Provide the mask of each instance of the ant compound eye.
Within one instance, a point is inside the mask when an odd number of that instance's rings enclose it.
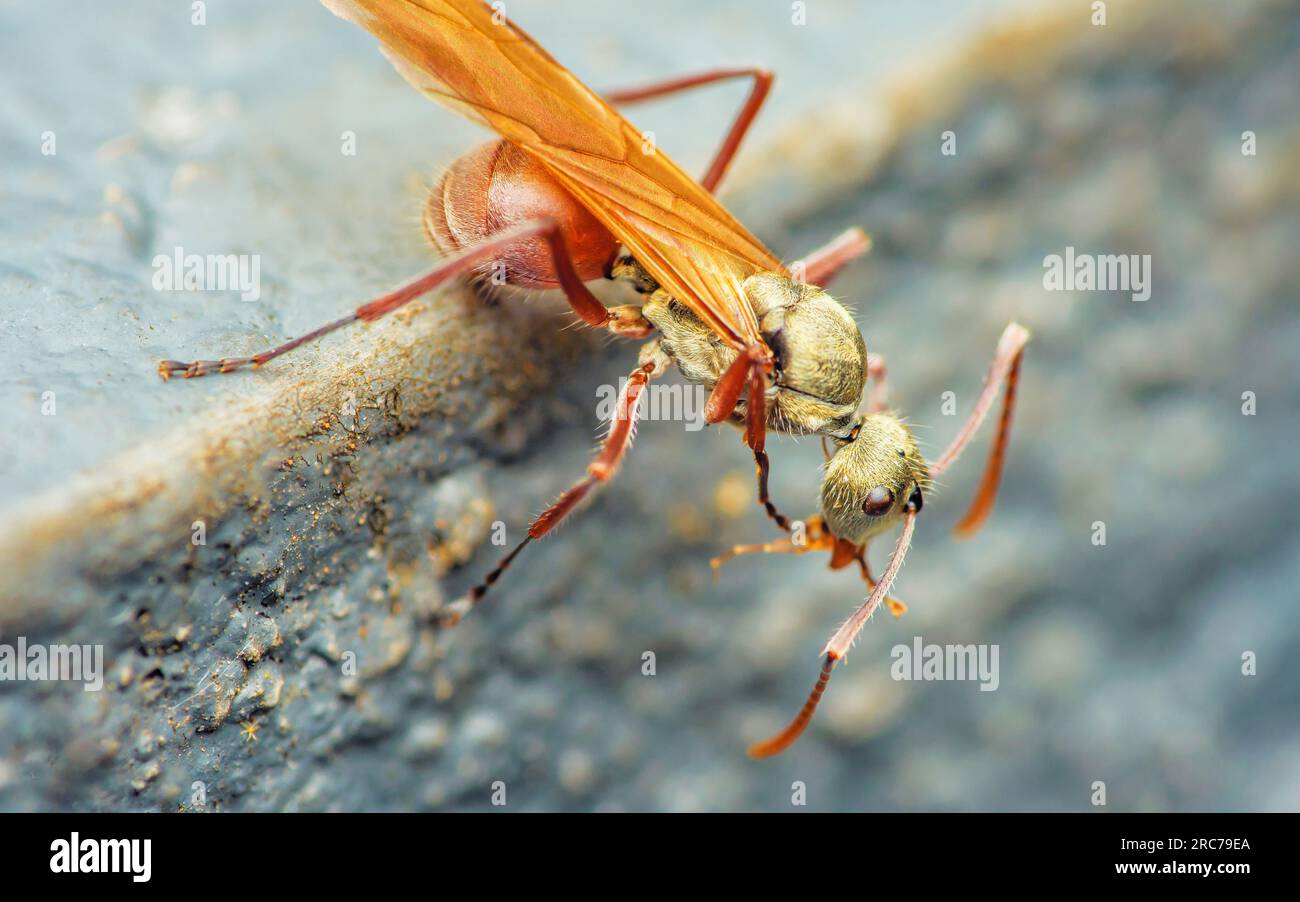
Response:
[[[920,486],[916,486],[909,497],[908,504],[908,508],[914,512],[919,512],[923,506],[923,496]]]
[[[877,517],[886,514],[893,506],[895,499],[894,491],[883,485],[873,488],[862,504],[862,509],[868,516]]]

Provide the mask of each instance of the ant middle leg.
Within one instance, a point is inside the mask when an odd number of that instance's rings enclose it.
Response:
[[[498,565],[463,597],[452,603],[443,619],[444,625],[455,626],[479,603],[528,544],[549,534],[565,520],[594,489],[612,479],[633,439],[643,391],[652,377],[662,374],[672,362],[656,338],[642,347],[637,367],[632,371],[621,391],[606,435],[598,452],[588,465],[586,474],[568,489],[549,507],[533,521],[524,539],[502,559]]]
[[[867,376],[871,387],[868,394],[868,408],[870,413],[878,413],[887,410],[886,367],[884,356],[874,353],[867,353]]]
[[[790,268],[797,280],[823,287],[828,286],[850,262],[870,250],[872,243],[870,238],[861,228],[853,227],[844,231],[821,247],[814,250],[801,260],[791,264]]]

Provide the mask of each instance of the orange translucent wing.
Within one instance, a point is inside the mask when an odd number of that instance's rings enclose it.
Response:
[[[786,272],[780,262],[696,182],[653,146],[647,146],[641,133],[516,26],[478,0],[322,0],[330,10],[374,33],[398,71],[419,90],[530,152],[614,234],[661,286],[736,348],[762,343],[753,311],[742,295],[741,282],[758,271]]]

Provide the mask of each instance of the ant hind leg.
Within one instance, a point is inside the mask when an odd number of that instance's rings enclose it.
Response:
[[[389,293],[358,307],[351,313],[280,345],[252,356],[190,361],[162,360],[157,368],[164,381],[176,374],[194,378],[216,372],[225,373],[258,366],[355,322],[377,320],[458,276],[469,275],[510,243],[540,237],[545,239],[550,247],[560,284],[573,310],[583,322],[594,327],[604,327],[623,337],[646,337],[653,327],[640,316],[639,307],[607,309],[587,288],[575,270],[558,223],[551,218],[541,218],[492,235],[480,244],[442,261],[429,273]]]
[[[719,148],[708,170],[699,182],[709,193],[714,193],[768,95],[774,80],[774,74],[760,67],[743,68],[710,70],[699,74],[662,81],[638,88],[608,92],[605,98],[615,105],[626,105],[669,95],[724,80],[736,78],[751,78],[753,83],[751,91]]]

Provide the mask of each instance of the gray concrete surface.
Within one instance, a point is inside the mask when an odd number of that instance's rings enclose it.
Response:
[[[1111,4],[1105,28],[1089,25],[1087,8],[1025,13],[1033,4],[938,3],[923,15],[865,5],[810,3],[808,26],[791,28],[788,4],[669,4],[620,10],[585,2],[554,16],[520,0],[509,12],[592,84],[626,84],[713,64],[761,60],[781,73],[778,90],[726,191],[730,206],[787,259],[854,223],[872,230],[877,248],[835,287],[890,365],[891,394],[936,453],[958,426],[940,411],[943,391],[972,399],[1001,326],[1014,316],[1034,329],[1004,494],[987,531],[965,544],[946,534],[977,479],[982,442],[929,502],[897,593],[913,606],[904,620],[876,619],[835,681],[809,734],[783,759],[752,763],[742,750],[793,713],[813,680],[820,643],[862,596],[855,578],[809,558],[738,561],[712,586],[706,559],[729,544],[772,536],[750,495],[751,468],[734,432],[648,421],[620,479],[557,537],[529,550],[486,606],[452,632],[430,618],[494,563],[493,520],[512,536],[582,469],[596,426],[596,390],[628,371],[634,352],[571,330],[553,299],[482,301],[459,290],[250,375],[161,385],[155,359],[247,352],[306,329],[428,265],[414,221],[422,183],[478,136],[403,86],[363,35],[310,4],[211,4],[203,28],[163,3],[115,16],[102,4],[0,5],[5,104],[0,105],[0,338],[8,428],[0,446],[0,640],[103,644],[107,687],[0,683],[0,810],[484,810],[501,780],[511,809],[791,810],[792,783],[805,783],[809,809],[1089,810],[1094,780],[1106,781],[1109,809],[1289,809],[1300,807],[1296,596],[1299,482],[1285,450],[1296,441],[1297,125],[1300,20],[1287,4]],[[927,642],[998,643],[1000,688],[891,680],[889,649],[920,634]],[[1097,253],[1152,253],[1154,295],[1044,291],[1042,258],[1069,245]],[[173,250],[261,255],[263,297],[152,291],[152,257]],[[735,94],[721,90],[637,114],[686,165],[700,166]],[[775,497],[793,512],[812,513],[821,450],[789,439],[773,442]],[[343,130],[357,132],[358,156],[338,153]],[[1258,155],[1241,155],[1242,131],[1257,133]],[[1258,676],[1241,675],[1244,651],[1258,655]],[[957,134],[956,157],[938,152],[947,129]],[[1258,414],[1242,416],[1242,392],[1256,393]],[[55,132],[56,154],[40,154],[43,131]]]

